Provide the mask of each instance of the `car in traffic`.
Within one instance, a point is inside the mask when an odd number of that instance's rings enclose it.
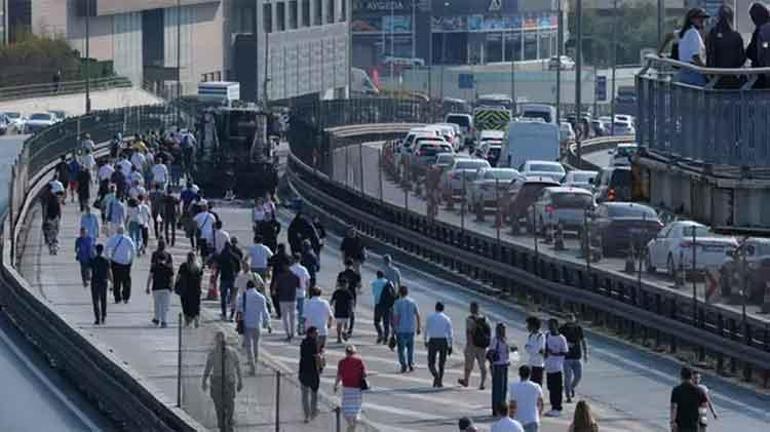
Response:
[[[631,192],[632,182],[631,167],[627,166],[620,166],[616,167],[611,167],[603,168],[599,176],[598,184],[596,186],[596,198],[598,202],[613,201],[632,201]]]
[[[396,165],[400,170],[414,161],[411,160],[415,144],[415,140],[418,138],[430,138],[437,139],[440,137],[440,133],[435,129],[431,129],[424,127],[417,127],[409,130],[404,139],[400,141],[396,147],[395,158]]]
[[[504,216],[510,221],[513,234],[519,234],[522,221],[526,221],[531,210],[531,206],[537,199],[541,191],[546,188],[559,186],[560,184],[552,178],[547,176],[529,176],[531,177],[516,178],[511,182],[506,190],[503,199]]]
[[[473,145],[473,141],[475,137],[475,133],[473,115],[466,113],[448,113],[445,118],[445,123],[450,123],[458,125],[461,128],[464,139],[464,145],[469,147]]]
[[[638,251],[647,245],[650,240],[654,238],[663,227],[662,223],[655,210],[647,205],[630,202],[607,202],[599,204],[591,214],[588,225],[592,238],[600,239],[603,255],[607,256],[614,255],[622,251],[629,251],[633,245],[634,250]]]
[[[503,146],[502,141],[491,140],[487,140],[481,144],[476,153],[477,157],[485,159],[489,162],[492,167],[497,167],[499,161]]]
[[[436,138],[418,138],[415,142],[415,150],[413,154],[413,166],[420,170],[424,170],[425,169],[435,162],[437,154],[442,153],[449,153],[453,152],[452,146],[443,140]]]
[[[533,211],[528,214],[528,228],[535,228],[534,221],[536,221],[538,231],[543,232],[549,227],[553,229],[560,225],[566,230],[577,231],[584,226],[588,212],[592,211],[596,204],[592,193],[584,189],[558,186],[543,188],[533,205]]]
[[[13,111],[6,111],[2,113],[7,117],[8,123],[8,133],[24,133],[24,129],[25,119],[23,115],[19,112]]]
[[[557,70],[561,67],[561,70],[574,70],[576,66],[575,61],[571,58],[565,55],[560,56],[553,56],[549,59],[548,64],[548,70]]]
[[[453,123],[438,123],[431,125],[438,128],[442,134],[445,140],[450,143],[453,147],[455,151],[459,151],[464,144],[464,139],[463,135],[462,130],[459,126]]]
[[[562,164],[558,162],[548,161],[531,160],[523,163],[520,167],[519,172],[528,177],[531,176],[541,176],[550,177],[559,183],[564,179],[566,172]]]
[[[525,179],[517,170],[509,168],[489,168],[482,168],[477,171],[475,176],[469,187],[469,204],[471,209],[478,215],[483,215],[485,208],[490,207],[498,208],[498,201],[502,200],[506,190],[514,179]]]
[[[475,177],[478,170],[482,168],[491,168],[489,162],[483,159],[475,158],[456,158],[451,166],[446,169],[442,175],[440,183],[442,192],[442,197],[447,201],[458,196],[467,196],[468,187]]]
[[[562,182],[564,186],[584,189],[593,192],[595,180],[598,175],[598,171],[580,170],[568,171]]]
[[[25,133],[34,134],[41,131],[46,128],[51,126],[57,123],[56,117],[52,113],[48,112],[39,112],[30,114],[28,118],[25,123],[24,128]]]
[[[636,131],[634,125],[629,121],[622,121],[617,119],[613,122],[612,129],[612,136],[618,136],[635,135]]]
[[[638,146],[636,144],[628,143],[622,143],[618,144],[616,148],[610,151],[611,156],[610,165],[613,166],[629,166],[631,163],[631,158],[635,155],[638,150]]]
[[[450,152],[443,152],[437,154],[432,166],[438,167],[442,173],[451,166],[455,162],[453,161],[459,157],[458,153]]]
[[[609,133],[605,124],[605,123],[597,119],[593,119],[595,120],[591,120],[590,126],[593,133],[593,136],[597,137],[601,137],[609,135]]]
[[[657,235],[647,243],[647,261],[646,265],[648,272],[654,273],[658,269],[664,269],[672,277],[681,269],[687,272],[701,272],[707,269],[719,269],[726,263],[729,254],[739,246],[734,237],[724,236],[713,233],[705,225],[692,221],[675,221],[661,229]],[[695,255],[695,263],[693,266],[693,255]]]
[[[8,129],[10,125],[10,123],[7,117],[4,113],[0,112],[0,135],[4,135],[8,133]]]
[[[770,280],[770,239],[764,238],[749,237],[740,242],[736,250],[728,254],[726,261],[719,270],[719,279],[722,296],[729,296],[733,294],[739,294],[745,284],[749,303],[762,303],[767,284]]]
[[[57,122],[61,122],[62,121],[67,117],[67,113],[65,111],[61,110],[48,110],[48,112],[52,114]]]
[[[526,103],[520,105],[521,113],[520,119],[531,119],[529,120],[538,119],[546,123],[557,125],[558,123],[556,117],[556,109],[554,106],[546,104]]]
[[[572,126],[569,122],[563,121],[560,124],[560,140],[563,148],[572,143],[576,141],[576,135],[574,130]]]

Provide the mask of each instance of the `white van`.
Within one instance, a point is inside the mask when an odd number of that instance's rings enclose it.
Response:
[[[558,120],[556,117],[556,108],[553,106],[545,104],[536,104],[529,103],[520,105],[521,118],[526,119],[541,119],[547,123],[558,125]]]
[[[539,121],[512,121],[507,128],[503,142],[500,159],[497,165],[499,167],[506,167],[517,168],[527,161],[531,160],[554,161],[560,161],[560,131],[558,125]]]

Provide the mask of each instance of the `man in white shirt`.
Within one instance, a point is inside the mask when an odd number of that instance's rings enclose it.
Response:
[[[215,229],[213,235],[213,247],[215,255],[219,255],[225,248],[226,244],[230,242],[230,236],[228,232],[223,229],[223,223],[220,221],[216,221],[214,225]]]
[[[248,357],[248,363],[250,367],[250,374],[255,376],[259,353],[259,341],[261,333],[261,329],[269,327],[269,315],[266,298],[256,290],[256,287],[253,281],[248,281],[246,291],[237,298],[237,311],[243,322],[243,331],[244,343]]]
[[[146,162],[146,159],[143,153],[139,151],[135,151],[137,152],[134,152],[131,158],[131,162],[132,164],[138,171],[143,172],[144,170],[144,166]]]
[[[497,409],[501,416],[499,420],[491,426],[490,432],[525,432],[522,426],[518,421],[513,419],[515,415],[515,406],[504,403]]]
[[[307,269],[300,262],[301,258],[299,254],[294,254],[292,257],[292,263],[289,270],[300,280],[296,295],[296,305],[298,321],[298,334],[303,335],[304,333],[304,309],[305,301],[310,282],[310,275]]]
[[[543,376],[545,361],[545,335],[540,331],[541,325],[540,319],[534,316],[531,316],[526,319],[528,334],[527,342],[525,344],[525,350],[528,355],[528,364],[531,369],[531,380],[539,385],[543,386]]]
[[[435,306],[435,312],[427,318],[426,323],[424,336],[426,345],[428,350],[428,367],[434,379],[433,384],[434,389],[443,387],[443,379],[447,354],[452,354],[452,348],[453,330],[451,320],[444,312],[444,304],[438,301]],[[436,359],[438,353],[438,369],[436,369]]]
[[[522,365],[519,369],[520,382],[510,384],[508,394],[509,405],[513,407],[515,414],[514,418],[522,424],[524,432],[539,432],[540,419],[543,409],[543,393],[541,387],[537,384],[530,381],[531,369],[526,365]]]
[[[131,266],[133,261],[136,256],[136,248],[134,242],[124,232],[124,228],[120,225],[116,230],[116,234],[109,238],[105,248],[106,256],[111,262],[111,270],[113,277],[113,292],[116,303],[123,302],[128,303],[131,293]]]
[[[264,279],[266,279],[269,259],[273,256],[273,252],[267,246],[263,244],[263,240],[261,235],[257,234],[254,238],[254,244],[249,247],[248,251],[250,259],[250,265],[251,271],[257,273]],[[299,322],[302,323],[301,319]]]
[[[200,239],[204,241],[207,244],[202,245],[201,249],[204,260],[208,254],[208,249],[213,247],[214,241],[214,226],[216,219],[214,215],[208,211],[208,205],[203,205],[202,211],[195,215],[193,219],[197,226],[200,232]]]
[[[318,340],[319,350],[323,350],[329,330],[332,326],[334,322],[332,309],[328,301],[321,298],[321,289],[313,286],[310,290],[310,298],[306,303],[304,309],[304,330],[315,326],[318,330]]]
[[[164,190],[168,180],[169,173],[167,166],[160,159],[152,168],[153,184],[161,186]]]
[[[100,182],[109,181],[114,173],[116,169],[109,163],[104,163],[99,167],[98,174],[98,178]]]
[[[560,417],[562,409],[563,387],[563,367],[565,357],[569,350],[567,341],[565,337],[559,333],[558,320],[549,318],[548,323],[549,331],[546,337],[546,349],[545,370],[547,377],[547,385],[549,393],[549,399],[551,406],[551,411],[545,414],[547,417]]]
[[[130,178],[131,173],[133,165],[126,157],[122,155],[121,158],[117,164],[118,169],[119,168],[126,179]]]

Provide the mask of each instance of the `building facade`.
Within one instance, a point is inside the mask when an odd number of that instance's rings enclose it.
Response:
[[[354,0],[352,29],[354,66],[365,68],[381,66],[394,61],[419,65],[432,63],[452,65],[463,64],[483,64],[515,60],[532,60],[548,58],[556,52],[558,13],[558,2],[554,0]],[[568,7],[567,2],[563,1],[565,14]]]

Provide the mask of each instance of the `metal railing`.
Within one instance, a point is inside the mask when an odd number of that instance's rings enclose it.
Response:
[[[757,168],[770,166],[770,88],[765,88],[770,68],[738,69],[707,68],[651,55],[646,57],[646,64],[636,78],[638,108],[637,143],[648,151],[673,160],[681,160],[695,164]],[[684,71],[702,76],[707,83],[702,87],[695,86],[679,82],[678,77]]]
[[[69,81],[54,83],[35,84],[20,86],[4,87],[0,87],[0,101],[39,97],[84,93],[86,88],[86,81],[81,80],[77,81]],[[131,87],[131,83],[127,78],[116,76],[115,77],[95,78],[90,81],[90,90],[93,91],[115,88],[122,88]]]

